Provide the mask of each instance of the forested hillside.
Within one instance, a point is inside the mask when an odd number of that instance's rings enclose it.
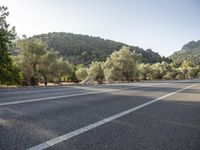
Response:
[[[200,40],[198,41],[192,41],[184,45],[181,50],[176,52],[172,55],[169,57],[175,62],[181,63],[185,60],[190,61],[195,64],[199,65],[200,63]]]
[[[77,64],[83,63],[83,64],[87,65],[96,60],[99,61],[105,61],[108,56],[113,52],[120,49],[123,46],[128,44],[126,44],[109,40],[106,40],[99,37],[95,37],[84,35],[79,35],[71,33],[59,32],[53,32],[55,33],[42,34],[34,36],[30,38],[39,39],[48,44],[49,48],[52,48],[60,53],[61,57],[62,56],[70,62]],[[135,51],[142,54],[142,62],[147,63],[153,63],[162,61],[163,58],[157,53],[153,52],[151,49],[145,50],[141,48],[132,46],[130,46],[130,51]]]

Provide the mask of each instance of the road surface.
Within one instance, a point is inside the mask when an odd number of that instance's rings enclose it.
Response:
[[[128,83],[88,86],[55,87],[37,88],[0,89],[0,150],[22,150],[26,149],[33,150],[40,150],[44,149],[51,150],[148,150],[199,150],[200,146],[200,80],[186,80],[184,81],[157,81],[133,83]]]

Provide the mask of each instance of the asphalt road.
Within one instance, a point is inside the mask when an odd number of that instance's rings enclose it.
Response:
[[[54,87],[40,88],[0,89],[0,150],[19,150],[30,149],[37,150],[41,149],[54,150],[200,150],[200,80],[186,80],[184,81],[156,81],[135,83],[131,83],[89,86]]]

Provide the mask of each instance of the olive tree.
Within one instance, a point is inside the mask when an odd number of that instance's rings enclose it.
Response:
[[[124,46],[118,51],[116,51],[112,53],[110,57],[108,57],[104,65],[104,70],[106,77],[114,80],[123,81],[133,81],[136,77],[138,62],[140,59],[140,55],[136,54],[135,52],[131,52],[129,47],[125,46]]]
[[[53,80],[60,85],[62,82],[62,77],[69,75],[71,73],[71,69],[70,64],[69,62],[65,60],[61,57],[62,58],[58,58],[54,64],[52,64],[51,75],[53,76]]]
[[[78,80],[79,81],[84,81],[82,80],[86,79],[87,75],[88,77],[87,69],[85,68],[78,68],[75,73]]]
[[[27,84],[34,85],[38,85],[39,81],[39,67],[42,63],[42,57],[46,54],[47,50],[47,45],[40,40],[36,39],[23,39],[17,43],[17,47],[18,46],[20,50],[19,56],[19,62],[18,62],[21,69],[22,70],[26,80],[27,80]]]
[[[49,78],[52,76],[52,72],[54,72],[54,65],[56,62],[58,52],[57,52],[52,49],[49,51],[47,51],[47,53],[41,57],[41,63],[39,65],[39,69],[38,67],[39,73],[42,76],[45,86],[47,86]]]
[[[103,67],[103,63],[101,62],[95,61],[91,63],[88,71],[90,76],[93,76],[95,82],[96,81],[99,83],[97,84],[102,84],[105,77],[103,69],[102,65]]]

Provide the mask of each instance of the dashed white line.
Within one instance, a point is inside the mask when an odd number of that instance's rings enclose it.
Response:
[[[117,114],[104,119],[89,125],[66,134],[60,136],[45,142],[35,146],[28,149],[26,150],[42,150],[47,148],[64,141],[76,136],[80,134],[88,131],[95,128],[107,123],[111,121],[116,119],[133,112],[147,106],[156,102],[160,100],[175,94],[182,91],[186,89],[188,89],[194,86],[199,85],[199,82],[198,84],[194,84],[181,89],[163,96],[160,97],[153,100],[140,105],[127,110]]]

